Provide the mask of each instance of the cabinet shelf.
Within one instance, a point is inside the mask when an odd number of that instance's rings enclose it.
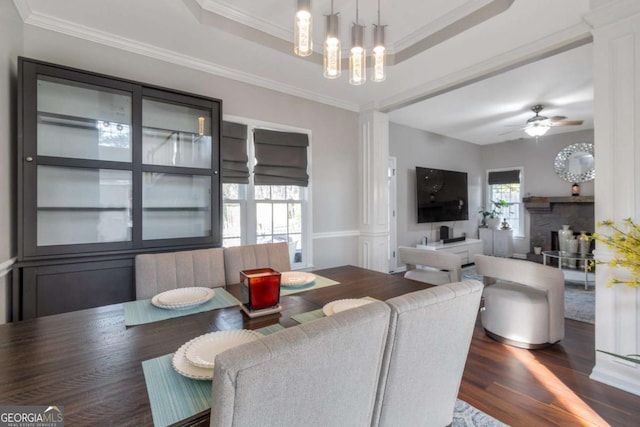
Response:
[[[67,207],[51,206],[38,206],[37,209],[39,211],[125,211],[132,208],[128,207],[108,207],[86,206],[71,206]]]
[[[143,207],[143,211],[208,211],[211,209],[208,207],[190,207],[182,206],[180,207]]]
[[[115,124],[116,126],[120,126],[129,128],[129,124],[118,123],[104,120],[74,116],[48,112],[38,112],[38,122],[50,125],[64,127],[86,129],[95,129],[97,130],[101,123]]]

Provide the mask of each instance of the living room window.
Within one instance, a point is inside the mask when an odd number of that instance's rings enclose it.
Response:
[[[524,220],[522,200],[522,191],[523,186],[522,179],[522,168],[515,169],[504,169],[488,171],[488,206],[493,206],[493,202],[504,200],[510,205],[503,209],[500,216],[501,221],[505,221],[509,224],[513,231],[513,236],[522,236],[524,228]]]
[[[302,268],[310,265],[310,222],[308,218],[307,202],[309,198],[308,179],[308,155],[309,133],[279,128],[274,125],[247,121],[240,123],[225,121],[222,128],[221,154],[222,158],[223,204],[223,246],[228,247],[246,244],[284,241],[288,243],[292,268]]]

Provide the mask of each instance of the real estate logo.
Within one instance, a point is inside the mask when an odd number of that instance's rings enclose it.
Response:
[[[0,427],[64,427],[64,421],[63,406],[0,406]]]

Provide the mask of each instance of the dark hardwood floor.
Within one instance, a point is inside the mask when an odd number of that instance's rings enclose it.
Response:
[[[525,426],[640,426],[640,397],[589,379],[589,375],[594,365],[594,325],[566,319],[565,339],[553,346],[540,350],[525,350],[500,344],[486,336],[478,321],[475,329],[459,395],[461,399],[501,421],[514,427]]]

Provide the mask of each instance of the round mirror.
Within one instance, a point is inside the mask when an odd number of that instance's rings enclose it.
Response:
[[[563,180],[576,183],[589,181],[595,178],[595,165],[593,143],[578,143],[570,145],[561,150],[557,155],[554,162],[554,167],[555,171]]]

